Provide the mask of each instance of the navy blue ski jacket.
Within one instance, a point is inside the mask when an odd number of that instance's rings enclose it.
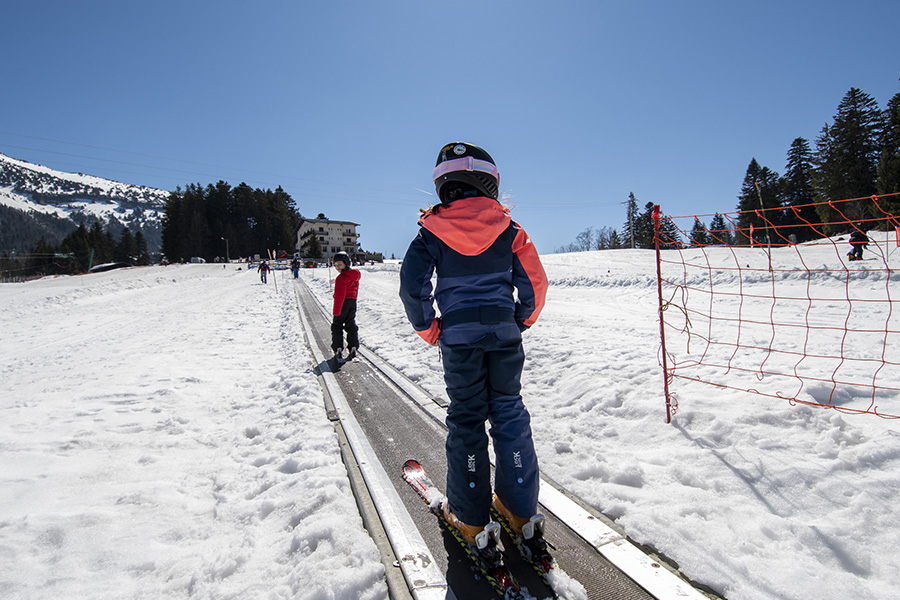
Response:
[[[549,283],[535,247],[523,229],[511,219],[506,208],[491,197],[462,198],[425,214],[419,221],[420,231],[410,245],[402,263],[400,275],[400,295],[409,321],[424,340],[433,345],[442,337],[445,343],[471,343],[492,331],[500,338],[511,339],[536,321],[544,304]],[[437,271],[437,287],[432,287],[432,275]],[[435,300],[441,316],[437,318]]]

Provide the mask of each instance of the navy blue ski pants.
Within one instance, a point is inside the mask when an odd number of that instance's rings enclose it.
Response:
[[[503,340],[489,332],[484,338],[474,343],[462,345],[441,344],[445,383],[451,402],[445,419],[449,430],[446,445],[448,463],[447,492],[451,510],[460,520],[469,525],[480,526],[489,523],[492,494],[487,437],[484,424],[489,420],[496,460],[495,491],[507,508],[516,516],[529,517],[536,513],[539,487],[539,474],[530,425],[530,416],[522,401],[520,380],[524,362],[524,352],[521,339]]]

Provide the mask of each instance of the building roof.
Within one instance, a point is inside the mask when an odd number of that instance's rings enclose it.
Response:
[[[354,222],[337,220],[327,219],[313,219],[302,217],[301,216],[300,221],[301,224],[305,222],[314,223],[329,223],[345,225],[362,226],[359,224]]]

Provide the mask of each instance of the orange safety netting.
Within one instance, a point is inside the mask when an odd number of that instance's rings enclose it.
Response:
[[[662,214],[657,206],[654,213],[661,343],[660,362],[664,372],[668,423],[678,407],[674,386],[677,380],[687,387],[697,383],[857,414],[869,413],[888,418],[900,418],[900,309],[900,293],[892,293],[900,275],[893,270],[900,266],[900,219],[889,209],[900,202],[899,194],[810,205],[721,215],[722,229],[706,229],[697,237],[697,224],[703,216],[674,217]],[[856,231],[868,237],[861,260],[851,260],[849,237]],[[816,208],[829,219],[827,223],[817,223],[801,217],[803,208]]]

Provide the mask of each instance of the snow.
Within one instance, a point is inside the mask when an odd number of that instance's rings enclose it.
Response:
[[[126,196],[130,192],[145,190],[154,192],[157,197],[157,202],[161,207],[168,192],[119,182],[81,173],[69,173],[49,168],[42,165],[18,160],[0,153],[0,162],[6,162],[22,170],[50,176],[50,181],[60,180],[72,183],[88,188],[94,188],[112,196]],[[44,193],[60,193],[59,187],[49,187],[43,186],[33,191]]]
[[[362,526],[340,457],[336,436],[323,410],[321,392],[305,348],[292,296],[258,284],[256,275],[232,266],[189,265],[135,269],[1,286],[3,342],[0,352],[0,495],[0,598],[386,598],[384,574],[377,550]]]
[[[234,265],[188,265],[128,269],[0,286],[0,366],[0,596],[7,598],[70,597],[102,598],[387,598],[384,574],[375,546],[362,528],[297,318],[289,271],[277,271],[278,290]],[[551,284],[547,305],[538,323],[525,334],[526,364],[523,383],[543,472],[615,520],[631,538],[666,553],[689,576],[734,600],[884,598],[893,596],[900,560],[894,551],[900,492],[900,423],[868,415],[856,415],[675,380],[680,408],[672,424],[665,423],[653,253],[639,249],[542,256]],[[362,342],[433,394],[445,396],[438,353],[411,332],[397,294],[399,265],[362,266],[358,320]],[[852,274],[855,294],[883,299],[886,279],[865,270]],[[334,270],[304,269],[300,274],[321,300],[328,301]],[[848,311],[838,302],[821,301],[814,319],[844,325]],[[826,298],[846,297],[843,280],[821,276],[814,284]],[[840,264],[840,255],[825,245],[808,265]],[[797,267],[796,253],[775,249],[773,259],[777,268]],[[877,402],[886,413],[900,410],[896,394],[882,393]],[[851,390],[841,401],[865,409],[870,400]],[[880,373],[879,384],[899,388],[897,372]],[[866,340],[852,336],[845,351],[865,352]],[[829,394],[814,386],[804,398],[818,401]]]
[[[123,208],[117,203],[113,202],[76,200],[69,202],[61,202],[54,205],[35,202],[27,195],[20,194],[13,191],[11,186],[0,188],[0,204],[25,212],[34,212],[52,215],[61,218],[71,218],[75,215],[83,215],[106,221],[113,217],[123,221],[132,218],[134,214],[134,209]],[[144,214],[146,221],[161,221],[161,213],[154,210],[145,210]]]
[[[60,218],[67,218],[70,214],[63,209],[57,206],[41,204],[31,201],[28,196],[20,194],[14,192],[12,186],[0,187],[0,204],[25,212],[32,211],[56,216]]]
[[[16,191],[16,185],[0,186],[0,204],[28,213],[41,213],[79,222],[79,217],[96,218],[106,223],[114,218],[127,224],[139,216],[142,222],[147,223],[160,222],[168,191],[132,185],[83,174],[58,171],[39,165],[17,160],[0,154],[0,168],[13,170],[12,178],[19,181],[29,191]],[[47,203],[35,200],[33,196],[42,194],[60,196],[65,199]],[[138,216],[134,208],[125,208],[122,203],[130,206],[137,202],[141,208]],[[99,194],[109,197],[108,201],[96,199]]]

